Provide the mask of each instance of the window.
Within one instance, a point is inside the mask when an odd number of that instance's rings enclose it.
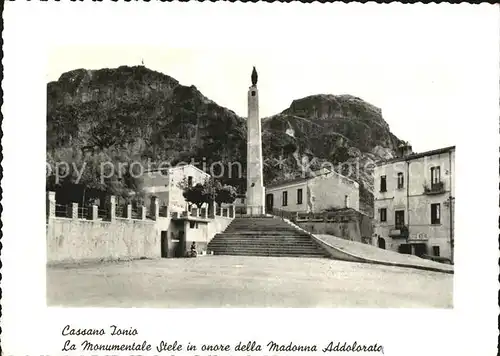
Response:
[[[380,186],[380,190],[381,192],[385,192],[387,191],[386,180],[386,176],[384,175],[385,176],[381,176]]]
[[[397,178],[397,185],[398,189],[400,189],[404,188],[404,177],[403,173],[398,173]]]
[[[284,191],[282,194],[282,206],[287,206],[287,191]]]
[[[251,94],[251,96],[255,96],[256,92],[254,91],[252,91]]]
[[[434,256],[438,256],[439,258],[440,254],[440,247],[438,246],[433,246],[433,254]]]
[[[431,204],[431,224],[440,224],[440,205],[439,203],[437,204]]]
[[[405,223],[404,214],[405,213],[404,210],[398,210],[400,211],[395,211],[395,225],[396,229],[399,229],[403,227]]]
[[[302,204],[303,200],[303,190],[301,189],[297,189],[297,204]]]
[[[432,167],[431,170],[431,184],[436,184],[440,182],[441,182],[440,169],[440,167],[438,166],[436,167]]]
[[[193,183],[193,178],[192,176],[188,176],[188,186],[191,187],[192,187]]]
[[[385,208],[381,208],[380,210],[379,208],[380,218],[380,222],[386,222],[387,220],[387,209]]]
[[[241,198],[241,203],[244,204],[245,202],[245,198]]]
[[[196,227],[196,222],[192,221],[190,223],[190,227],[191,229],[195,229]]]

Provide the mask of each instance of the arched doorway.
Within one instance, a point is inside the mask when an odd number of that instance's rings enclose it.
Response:
[[[385,249],[386,247],[385,239],[380,237],[378,237],[378,247],[382,249]]]

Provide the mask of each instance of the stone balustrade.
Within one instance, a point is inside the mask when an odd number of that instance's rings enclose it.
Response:
[[[64,211],[58,215],[56,213],[56,197],[55,192],[46,192],[46,215],[47,219],[59,217],[73,219],[96,220],[100,220],[99,213],[99,207],[96,205],[92,205],[82,209],[80,208],[78,203],[71,203],[66,206]],[[120,218],[124,220],[147,220],[147,208],[141,205],[138,209],[139,213],[137,215],[140,217],[134,219],[133,215],[132,204],[125,205],[124,209],[118,209],[121,213],[122,216],[117,216],[116,196],[109,196],[105,209],[106,211],[105,216],[103,220],[108,221],[114,221],[116,218]],[[153,219],[157,218],[158,214],[153,214],[159,210],[155,209],[152,216]],[[64,207],[59,205],[59,207],[64,208]]]
[[[167,206],[160,207],[158,199],[152,196],[149,217],[147,214],[147,207],[141,206],[134,210],[131,204],[117,207],[115,196],[109,196],[105,206],[105,214],[102,219],[108,221],[113,221],[118,218],[128,220],[144,220],[148,219],[156,220],[160,217],[172,217],[177,218],[190,216],[205,219],[212,219],[216,217],[235,218],[236,214],[236,206],[232,205],[222,208],[215,203],[210,207],[205,207],[201,208],[193,207],[189,210],[187,208],[181,214],[170,212]],[[74,219],[100,220],[99,213],[99,207],[96,205],[91,205],[82,210],[78,203],[71,203],[65,207],[56,204],[56,197],[55,192],[47,192],[46,197],[46,213],[47,219],[58,217]],[[56,215],[56,206],[66,210],[61,213]]]

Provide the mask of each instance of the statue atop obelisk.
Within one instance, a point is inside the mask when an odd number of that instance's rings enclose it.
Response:
[[[247,214],[252,215],[257,215],[264,214],[264,199],[265,192],[263,184],[263,163],[262,150],[261,127],[261,123],[259,115],[259,107],[257,83],[258,75],[254,66],[251,77],[252,85],[249,89],[248,94],[248,107],[247,130],[247,191],[246,196]]]
[[[251,77],[252,82],[252,86],[256,86],[257,84],[258,79],[258,75],[255,67],[253,67],[253,69]]]

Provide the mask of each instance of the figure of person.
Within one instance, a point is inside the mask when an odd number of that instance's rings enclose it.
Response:
[[[196,247],[196,243],[193,241],[190,248],[190,253],[192,257],[196,257],[197,255]]]

